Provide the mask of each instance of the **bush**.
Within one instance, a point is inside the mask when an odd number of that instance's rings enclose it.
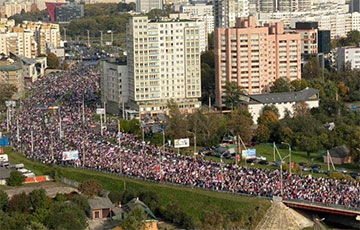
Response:
[[[22,184],[25,180],[25,176],[19,172],[17,171],[12,171],[10,174],[10,176],[7,182],[8,185],[11,186],[18,186],[22,185]]]
[[[347,177],[350,177],[351,179],[349,180],[352,180],[352,178],[351,177],[341,173],[337,172],[332,172],[329,174],[329,178],[337,180],[348,179],[350,179]]]
[[[85,197],[80,195],[75,195],[77,196],[74,196],[71,200],[74,204],[78,206],[79,208],[85,212],[87,212],[90,208],[88,201],[89,200]]]
[[[7,208],[9,200],[8,195],[5,191],[1,190],[0,191],[0,211],[3,210],[1,211],[5,211]]]
[[[10,200],[9,203],[9,211],[12,212],[25,213],[25,214],[29,213],[31,206],[31,204],[29,196],[27,195],[23,192],[24,193],[14,195]]]
[[[29,195],[29,196],[32,206],[34,209],[35,210],[43,208],[48,208],[49,204],[49,202],[48,198],[44,189],[36,189],[38,190],[33,190]]]
[[[110,192],[109,197],[108,195],[109,199],[113,202],[111,203],[118,203],[122,201],[122,193],[116,192]]]
[[[53,166],[55,167],[51,167],[50,175],[52,179],[53,178],[56,182],[59,182],[61,179],[62,174],[61,170],[57,167]]]
[[[96,180],[91,179],[86,181],[85,181],[80,184],[79,188],[78,188],[80,192],[87,196],[94,196],[99,194],[102,190],[102,185]]]

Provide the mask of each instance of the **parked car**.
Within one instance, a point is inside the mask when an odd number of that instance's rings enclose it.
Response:
[[[351,175],[350,176],[354,178],[355,179],[359,179],[360,177],[360,173],[353,172],[349,174]]]
[[[322,168],[320,167],[322,166],[318,164],[314,164],[314,165],[309,166],[313,169],[317,168],[318,169]]]
[[[348,171],[346,169],[342,168],[335,170],[340,173],[346,174]]]
[[[304,166],[302,170],[305,172],[310,172],[311,170],[311,168],[305,167]]]
[[[318,168],[312,168],[312,172],[315,173],[321,173],[320,169]]]
[[[308,164],[304,162],[300,162],[299,165],[299,166],[304,167],[308,166],[306,165]]]

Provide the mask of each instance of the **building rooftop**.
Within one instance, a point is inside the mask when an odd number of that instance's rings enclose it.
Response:
[[[102,209],[113,208],[115,207],[113,203],[111,202],[109,198],[98,197],[94,197],[89,199],[88,200],[89,205],[92,210],[98,209]]]
[[[340,145],[342,146],[338,146],[333,148],[329,150],[329,152],[331,156],[332,157],[339,158],[343,158],[347,157],[350,153],[350,150],[344,145]]]
[[[273,93],[264,94],[250,95],[249,94],[250,100],[249,104],[266,104],[279,103],[296,102],[312,100],[318,100],[319,98],[318,93],[319,95],[319,90],[312,88],[307,88],[303,90],[296,92]]]

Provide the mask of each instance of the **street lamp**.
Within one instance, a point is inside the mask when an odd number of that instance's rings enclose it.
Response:
[[[274,149],[278,155],[280,159],[280,177],[281,195],[283,198],[283,174],[282,170],[283,172],[282,168],[283,170],[282,164],[287,157],[291,156],[290,154],[286,155],[288,156],[282,157],[277,148],[275,143],[273,143]]]
[[[196,148],[197,146],[196,139],[197,141],[196,137],[196,133],[194,132],[188,131],[188,133],[192,134],[194,137],[194,156],[196,156]]]
[[[283,144],[288,146],[289,154],[289,171],[290,175],[292,175],[291,170],[291,147],[289,143],[285,142],[280,142]]]

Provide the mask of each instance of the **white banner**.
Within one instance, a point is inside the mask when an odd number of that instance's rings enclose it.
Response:
[[[75,151],[69,151],[63,152],[63,156],[62,160],[64,161],[71,160],[77,160],[79,159],[78,152],[79,154],[78,150],[73,150]]]
[[[101,115],[101,114],[105,114],[105,109],[103,108],[97,108],[96,110],[96,114]]]
[[[175,139],[174,142],[174,147],[176,148],[180,148],[189,147],[190,145],[190,143],[189,138],[185,138],[181,139]]]

